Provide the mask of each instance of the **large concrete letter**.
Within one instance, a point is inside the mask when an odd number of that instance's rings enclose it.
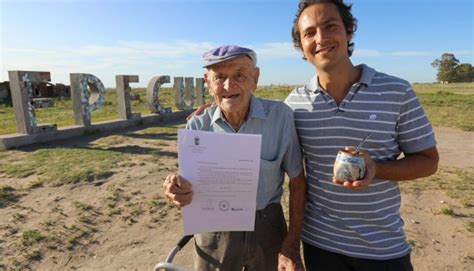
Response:
[[[156,76],[152,78],[148,84],[147,89],[146,95],[147,103],[149,107],[151,112],[156,114],[169,113],[171,112],[171,108],[164,108],[160,105],[159,100],[159,88],[160,90],[162,84],[169,83],[170,83],[170,76],[165,75],[163,76]]]
[[[131,104],[130,97],[131,89],[128,83],[135,82],[139,82],[139,76],[135,75],[116,75],[116,84],[118,103],[118,111],[120,119],[126,119],[139,118],[141,117],[140,113],[136,113],[132,114]]]
[[[38,126],[34,106],[34,93],[33,87],[34,83],[37,83],[50,81],[50,72],[24,71],[9,71],[9,76],[12,101],[15,111],[17,132],[21,134],[32,134],[45,131],[57,130],[56,124],[50,124]]]
[[[193,109],[195,104],[195,97],[194,78],[192,77],[186,77],[185,80],[185,85],[184,102],[186,107],[190,109]]]
[[[183,110],[189,110],[194,108],[194,85],[193,78],[191,77],[186,77],[185,79],[182,77],[175,77],[174,80],[175,99],[175,103],[178,109]]]
[[[196,78],[195,81],[196,84],[195,89],[196,101],[196,105],[199,106],[205,104],[205,86],[204,79],[202,78]]]
[[[175,105],[176,105],[178,109],[182,110],[183,109],[183,105],[184,87],[184,78],[182,77],[174,77],[174,83],[173,87],[175,91]]]
[[[75,125],[88,126],[91,124],[91,113],[97,109],[102,105],[105,100],[105,90],[104,86],[100,80],[93,75],[89,74],[70,74],[71,88],[71,95],[73,106]],[[92,92],[98,92],[98,97],[96,101],[89,105],[89,99]]]

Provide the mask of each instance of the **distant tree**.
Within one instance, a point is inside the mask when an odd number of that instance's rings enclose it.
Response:
[[[459,60],[454,56],[454,54],[449,53],[445,53],[440,57],[442,58],[437,59],[431,64],[434,68],[438,69],[437,78],[438,81],[445,82],[457,82],[458,80],[457,76],[456,69],[459,64]]]
[[[474,68],[471,64],[465,63],[463,63],[456,67],[456,75],[458,82],[473,82],[474,80]]]

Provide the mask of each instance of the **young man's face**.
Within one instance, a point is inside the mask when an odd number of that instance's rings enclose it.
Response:
[[[351,38],[347,33],[346,29],[336,6],[331,3],[317,3],[306,8],[301,14],[298,21],[298,26],[300,31],[301,47],[306,58],[311,63],[319,70],[324,71],[330,71],[331,69],[348,62],[349,58],[347,50],[348,42]]]
[[[221,109],[223,111],[224,115],[236,113],[246,114],[249,107],[251,94],[256,90],[259,74],[259,70],[247,56],[239,56],[239,57],[211,66],[204,76],[204,78],[209,88],[209,93],[214,97],[217,104]]]

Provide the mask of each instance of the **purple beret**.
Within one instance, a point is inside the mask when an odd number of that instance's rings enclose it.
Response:
[[[246,48],[234,45],[224,45],[226,46],[221,46],[210,50],[204,53],[203,56],[204,64],[203,68],[206,68],[212,65],[226,61],[235,58],[239,56],[246,55],[250,58],[256,66],[257,58],[256,54],[253,50]]]

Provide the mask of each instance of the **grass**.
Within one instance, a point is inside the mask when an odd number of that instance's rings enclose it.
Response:
[[[33,245],[39,243],[45,239],[46,239],[46,236],[42,235],[39,231],[35,230],[27,230],[22,233],[21,243],[26,247],[32,246]]]
[[[38,261],[42,259],[43,257],[43,255],[40,250],[35,250],[28,252],[25,257],[27,258],[26,259],[30,260],[31,261]]]
[[[74,205],[78,210],[86,212],[91,211],[95,210],[93,209],[95,208],[91,205],[90,205],[76,201],[72,203],[74,204]]]
[[[445,192],[447,196],[460,201],[464,207],[474,206],[474,170],[465,170],[454,168],[441,168],[436,174],[429,177],[414,181],[406,182],[400,182],[400,186],[403,191],[426,190],[441,190]],[[440,211],[445,214],[451,215],[455,212],[450,208],[445,208],[446,210]]]
[[[473,232],[474,234],[474,222],[471,221],[466,223],[466,228],[469,232]]]
[[[0,164],[0,173],[6,174],[8,177],[21,178],[36,174],[44,181],[54,186],[71,183],[86,182],[103,179],[113,175],[111,168],[114,168],[121,160],[125,159],[123,153],[104,149],[72,148],[53,148],[51,149],[41,149],[27,154],[21,160],[10,162]]]
[[[66,248],[69,250],[74,250],[77,246],[82,245],[80,241],[96,232],[97,231],[95,228],[85,225],[81,226],[73,225],[70,227],[63,225],[63,227],[66,232],[62,234],[63,240],[65,236],[66,238]],[[89,221],[85,221],[87,222],[83,222],[83,223],[88,224]],[[87,239],[86,242],[87,244]]]
[[[442,91],[435,93],[419,93],[418,95],[427,115],[432,123],[436,126],[455,127],[467,131],[474,131],[474,107],[474,94],[467,95],[455,94],[451,92]]]
[[[74,125],[74,121],[72,107],[72,102],[70,99],[58,98],[54,99],[55,106],[51,108],[41,108],[35,110],[38,124],[49,123],[54,123],[61,127]],[[108,89],[106,92],[106,101],[102,107],[92,113],[92,122],[97,122],[118,119],[117,100],[117,95],[114,89]],[[0,105],[0,134],[7,134],[16,133],[16,125],[14,111],[12,107],[7,107],[4,105]],[[151,115],[150,111],[146,102],[146,88],[138,88],[133,90],[133,93],[136,93],[140,95],[140,101],[131,101],[132,113],[141,113],[142,115]],[[173,112],[178,110],[174,104],[174,95],[175,91],[171,88],[162,88],[160,91],[160,102],[163,107],[171,107]]]
[[[434,126],[440,126],[458,128],[467,131],[474,131],[474,101],[474,83],[466,83],[440,84],[414,83],[413,87],[417,94],[423,106],[428,117]],[[274,86],[272,87],[260,87],[256,92],[256,96],[269,99],[278,100],[284,100],[291,91],[291,86]]]
[[[78,221],[79,221],[85,224],[93,224],[95,223],[93,218],[92,215],[85,213],[83,213],[78,216]]]
[[[167,206],[168,204],[167,200],[159,196],[156,196],[147,203],[152,207],[154,207],[161,208]]]
[[[13,188],[9,186],[3,186],[1,187],[0,188],[0,208],[7,206],[17,201],[19,197],[18,193],[17,193],[16,189]]]
[[[472,118],[474,111],[474,83],[433,84],[425,83],[413,83],[413,88],[417,94],[423,106],[428,117],[434,126],[442,126],[462,129],[465,131],[474,131],[474,118]]]
[[[78,221],[83,223],[86,224],[92,225],[97,224],[95,220],[99,214],[94,207],[94,206],[84,203],[76,201],[74,201],[73,204],[75,207],[79,212],[78,217]]]
[[[449,207],[445,207],[441,209],[441,212],[442,214],[451,216],[455,215],[454,209],[453,209]]]
[[[434,125],[439,126],[455,127],[468,131],[474,131],[474,118],[470,117],[474,114],[474,83],[433,84],[419,83],[415,83],[413,86],[426,110],[427,114]],[[35,110],[37,116],[38,124],[47,123],[54,123],[61,127],[73,125],[73,116],[71,100],[60,99],[58,97],[55,101],[55,107]],[[117,96],[114,90],[108,89],[106,93],[106,101],[102,107],[92,113],[92,123],[109,120],[113,120],[118,118],[117,107]],[[16,126],[14,112],[13,108],[0,105],[0,135],[16,133]],[[257,96],[269,99],[278,100],[284,100],[291,91],[293,86],[260,86],[256,92]],[[150,111],[146,102],[146,90],[143,88],[137,88],[132,91],[140,95],[141,100],[137,101],[132,101],[132,111],[144,115],[150,115]],[[174,101],[174,90],[171,88],[164,88],[160,90],[160,102],[163,107],[171,107],[173,111],[177,111]]]
[[[274,100],[278,100],[282,101],[287,97],[294,87],[292,86],[260,86],[255,93],[255,95],[262,98]]]
[[[151,135],[166,134],[170,134],[176,136],[177,134],[177,130],[186,127],[183,125],[176,124],[178,125],[165,125],[156,127],[152,127],[141,130],[136,132],[137,134],[144,135]]]
[[[424,93],[431,94],[443,91],[451,92],[457,94],[474,94],[474,83],[453,83],[449,84],[429,83],[415,83],[414,82],[413,87],[417,93]]]

